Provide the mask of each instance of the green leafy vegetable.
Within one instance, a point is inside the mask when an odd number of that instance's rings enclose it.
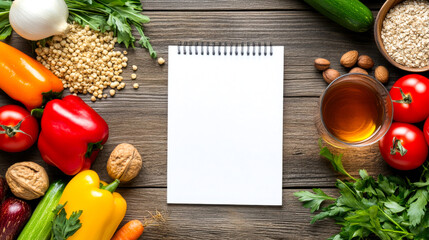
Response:
[[[134,26],[140,36],[140,38],[137,43],[148,50],[152,58],[156,58],[157,54],[154,50],[150,42],[148,37],[146,37],[143,31],[143,24],[150,22],[149,17],[141,14],[142,10],[142,6],[140,0],[65,0],[66,3],[69,9],[69,22],[75,22],[83,26],[89,25],[92,29],[103,32],[108,31],[113,31],[115,37],[117,37],[118,43],[123,43],[127,47],[135,47],[134,43],[136,40],[132,32]],[[12,1],[8,0],[0,1],[0,39],[3,39],[10,35],[12,31],[8,17],[10,8]]]
[[[316,194],[306,191],[297,192],[293,195],[298,196],[300,201],[305,202],[304,206],[311,209],[311,213],[317,210],[319,210],[321,203],[325,200],[335,200],[335,198],[330,197],[324,193],[321,189],[313,189],[313,190]]]
[[[408,200],[409,208],[407,212],[410,222],[412,226],[415,226],[420,223],[425,213],[427,202],[428,204],[428,194],[427,189],[425,190],[421,189],[417,191],[415,195]]]
[[[319,139],[319,143],[320,151],[319,155],[320,155],[328,159],[331,163],[335,170],[336,171],[347,176],[353,180],[357,180],[351,176],[344,168],[341,160],[342,158],[342,154],[338,155],[331,153],[327,147],[322,147],[322,141],[323,140]]]
[[[0,1],[0,40],[2,40],[8,37],[12,32],[12,28],[9,22],[9,10],[11,6],[12,2],[11,0],[4,0]]]
[[[330,152],[328,148],[322,146],[320,141],[320,146],[321,150],[320,155],[326,157],[331,163],[335,170],[351,178],[352,182],[337,180],[336,186],[339,190],[339,198],[330,197],[320,189],[313,189],[313,192],[305,191],[296,192],[294,195],[298,197],[303,203],[304,207],[309,208],[311,212],[320,211],[312,218],[311,223],[327,218],[333,219],[338,224],[342,226],[340,232],[328,239],[333,240],[351,240],[372,238],[377,237],[383,240],[393,240],[406,239],[425,240],[429,239],[429,211],[427,211],[429,200],[429,173],[426,166],[423,167],[423,171],[419,181],[414,183],[402,177],[379,175],[375,181],[364,169],[359,171],[360,179],[352,178],[344,168],[341,161],[342,155],[336,155]],[[330,202],[330,205],[320,208],[325,202]]]
[[[82,213],[82,210],[81,210],[77,212],[72,212],[72,213],[69,219],[67,219],[67,214],[64,208],[67,203],[67,202],[64,204],[60,204],[54,209],[55,216],[53,220],[51,240],[65,240],[71,236],[77,231],[81,228],[82,225],[79,219]]]
[[[69,19],[71,22],[75,22],[83,26],[88,25],[93,29],[103,32],[108,31],[113,31],[118,40],[118,43],[124,43],[127,48],[130,46],[134,47],[135,38],[132,33],[132,27],[134,26],[141,37],[138,43],[143,47],[147,48],[152,58],[156,58],[157,56],[150,43],[148,38],[144,35],[142,24],[150,22],[149,17],[141,14],[142,8],[141,2],[138,0],[87,0],[83,1],[79,0],[65,0],[66,3],[69,9]]]

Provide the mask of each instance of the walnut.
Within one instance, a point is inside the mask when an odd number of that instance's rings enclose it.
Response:
[[[6,173],[6,180],[13,194],[17,197],[27,200],[32,200],[40,197],[44,195],[47,190],[49,186],[49,179],[45,169],[41,166],[33,162],[19,162],[21,163],[16,163],[9,167]]]
[[[110,177],[114,179],[118,179],[122,182],[127,182],[131,180],[136,177],[139,173],[142,167],[142,160],[141,156],[137,150],[133,145],[126,143],[122,143],[115,147],[111,154],[107,163],[107,171]]]

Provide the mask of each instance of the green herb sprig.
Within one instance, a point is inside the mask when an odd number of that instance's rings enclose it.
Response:
[[[127,47],[135,47],[134,43],[136,40],[132,33],[133,26],[141,37],[137,43],[148,50],[152,58],[157,58],[157,53],[153,48],[147,36],[145,36],[143,29],[143,24],[151,22],[149,18],[141,13],[143,9],[140,0],[65,0],[69,10],[69,22],[75,22],[80,25],[84,26],[89,25],[91,29],[103,32],[108,31],[113,31],[115,37],[117,37],[118,43],[122,43]],[[13,32],[9,22],[9,11],[12,1],[8,0],[0,1],[0,40],[6,38]]]
[[[12,28],[9,22],[9,12],[12,2],[11,0],[2,0],[4,1],[0,1],[0,40],[2,40],[8,37],[12,32]]]
[[[124,43],[127,48],[130,46],[134,47],[135,38],[132,33],[132,27],[135,27],[140,36],[138,43],[143,47],[147,48],[152,58],[156,58],[157,54],[153,49],[149,41],[149,38],[144,35],[142,23],[143,24],[150,22],[150,18],[140,13],[143,9],[140,0],[65,0],[66,3],[69,9],[69,19],[71,22],[75,22],[83,26],[88,25],[93,29],[103,32],[108,31],[113,31],[118,40],[118,43]]]
[[[55,209],[53,212],[56,214],[53,220],[51,240],[66,240],[81,228],[82,224],[79,219],[82,213],[82,210],[81,210],[77,212],[72,212],[72,213],[69,219],[67,219],[67,214],[64,208],[67,203],[67,202],[64,204],[59,204]]]
[[[423,171],[418,182],[412,182],[405,178],[401,177],[379,175],[377,179],[371,178],[365,170],[359,170],[360,179],[353,178],[344,168],[341,161],[342,155],[336,155],[330,152],[329,149],[320,145],[320,155],[329,159],[335,170],[349,177],[353,182],[337,180],[336,186],[339,190],[340,196],[336,198],[329,196],[320,189],[313,189],[313,192],[305,191],[296,192],[294,195],[302,201],[304,207],[309,208],[311,212],[320,211],[312,218],[311,223],[327,218],[333,219],[338,224],[342,226],[340,232],[328,239],[333,240],[341,240],[364,239],[375,236],[383,240],[391,240],[408,239],[425,240],[429,239],[429,211],[427,211],[429,198],[429,174],[427,167],[423,167]],[[321,205],[326,201],[334,202],[326,207],[321,208]]]

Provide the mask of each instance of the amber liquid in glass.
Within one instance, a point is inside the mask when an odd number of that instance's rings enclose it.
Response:
[[[341,141],[352,143],[362,141],[368,138],[378,130],[383,121],[384,106],[381,98],[377,95],[375,90],[364,83],[354,82],[345,82],[332,87],[325,94],[322,104],[322,116],[325,126],[330,133]]]

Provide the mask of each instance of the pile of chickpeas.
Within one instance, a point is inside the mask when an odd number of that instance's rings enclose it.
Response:
[[[113,32],[108,32],[102,33],[90,29],[89,26],[84,27],[74,24],[71,25],[67,34],[60,36],[55,36],[43,46],[39,42],[38,47],[35,51],[37,55],[37,60],[61,79],[65,89],[67,88],[75,95],[79,93],[86,94],[91,94],[91,100],[95,102],[98,99],[107,98],[108,94],[103,92],[106,88],[110,88],[109,95],[113,97],[117,90],[123,89],[126,85],[121,74],[128,63],[127,52],[114,51],[114,46],[117,41],[113,36]],[[135,82],[133,86],[136,90],[139,86]],[[136,79],[136,74],[132,74],[131,79]],[[133,65],[133,70],[137,71],[137,66]]]

